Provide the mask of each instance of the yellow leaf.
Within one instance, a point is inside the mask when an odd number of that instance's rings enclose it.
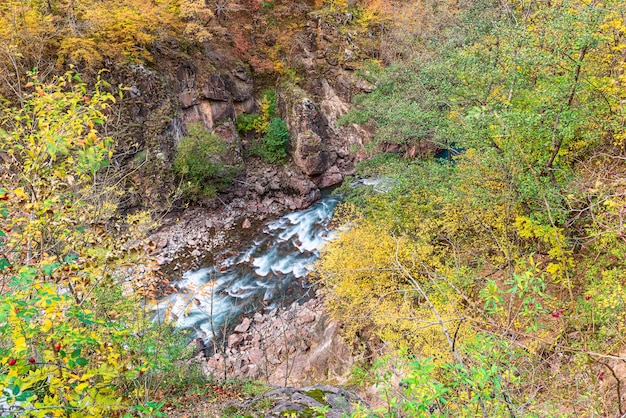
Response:
[[[49,331],[53,326],[53,324],[51,320],[50,319],[46,319],[43,324],[41,328],[41,331],[45,333]]]
[[[14,339],[15,346],[15,350],[16,352],[20,352],[26,350],[27,346],[25,337],[21,335]]]
[[[75,387],[75,392],[77,393],[81,393],[89,386],[89,382],[85,382],[81,383]]]
[[[13,192],[17,198],[26,200],[28,199],[28,195],[25,193],[24,189],[20,187],[21,188],[16,188]]]

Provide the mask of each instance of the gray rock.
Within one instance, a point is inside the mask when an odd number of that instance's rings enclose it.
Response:
[[[357,396],[349,392],[339,388],[328,386],[317,386],[299,389],[288,387],[280,388],[266,393],[244,403],[244,409],[251,412],[254,415],[257,411],[253,409],[262,401],[270,402],[274,405],[269,411],[265,413],[264,417],[284,417],[286,413],[294,411],[301,413],[312,413],[314,408],[327,408],[324,416],[330,418],[340,418],[344,416],[350,416],[353,404],[361,404],[367,407],[368,405]]]
[[[240,102],[244,102],[251,98],[253,93],[253,86],[252,81],[247,75],[244,70],[239,71],[235,71],[233,76],[223,77],[227,88],[231,94],[233,101]]]
[[[219,101],[227,101],[229,97],[226,86],[223,80],[220,75],[216,73],[212,73],[206,83],[202,90],[202,95],[204,98]]]
[[[308,176],[320,174],[326,169],[327,161],[327,152],[324,148],[321,137],[312,131],[307,131],[297,135],[294,155],[294,163]]]

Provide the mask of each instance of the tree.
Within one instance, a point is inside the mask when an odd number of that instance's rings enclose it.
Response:
[[[91,92],[77,74],[68,73],[49,84],[41,83],[36,76],[23,87],[29,91],[20,107],[2,106],[0,124],[0,155],[2,159],[0,198],[0,274],[2,293],[0,308],[0,398],[11,414],[34,416],[103,416],[125,411],[150,396],[154,388],[147,376],[173,369],[175,358],[182,356],[183,339],[159,351],[160,339],[170,333],[165,326],[151,323],[144,307],[154,284],[151,262],[141,244],[142,234],[153,225],[145,214],[137,213],[124,217],[116,211],[119,179],[109,167],[111,140],[97,130],[104,122],[108,108],[115,99],[104,82],[98,81]],[[122,267],[136,264],[144,265],[145,277],[135,277],[131,286],[134,291],[123,296],[121,285],[115,278]]]
[[[217,192],[230,184],[234,175],[242,168],[237,165],[229,165],[225,160],[226,155],[234,150],[229,149],[222,138],[207,131],[201,123],[194,123],[189,126],[188,133],[180,142],[177,147],[174,163],[174,170],[183,182],[183,190],[188,197],[194,199],[199,197],[208,198],[214,197]]]

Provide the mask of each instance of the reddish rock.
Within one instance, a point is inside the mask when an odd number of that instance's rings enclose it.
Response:
[[[316,179],[315,182],[320,189],[326,188],[341,183],[343,180],[343,176],[341,172],[337,166],[333,166],[327,170]]]
[[[248,356],[248,360],[253,364],[257,364],[261,363],[262,360],[264,360],[264,352],[260,349],[252,349],[249,354]]]
[[[241,334],[232,334],[228,336],[228,341],[227,343],[229,348],[234,348],[243,342],[244,338],[245,337]]]
[[[243,319],[242,323],[235,327],[234,331],[238,333],[242,333],[246,332],[249,328],[251,323],[250,319],[246,317],[246,318]]]
[[[314,321],[315,320],[315,316],[314,312],[313,312],[308,309],[302,309],[297,315],[297,319],[298,323],[302,324],[306,324]]]

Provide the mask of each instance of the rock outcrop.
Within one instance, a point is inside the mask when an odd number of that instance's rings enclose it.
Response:
[[[201,122],[207,129],[223,137],[234,152],[233,157],[245,165],[244,173],[235,179],[238,184],[218,196],[227,205],[239,198],[259,202],[266,206],[283,204],[282,211],[306,207],[320,197],[320,189],[341,183],[344,177],[354,173],[356,163],[367,156],[364,146],[373,137],[374,127],[338,124],[338,119],[351,108],[351,101],[355,94],[371,91],[375,87],[355,76],[360,61],[375,57],[372,52],[359,46],[362,41],[375,44],[378,39],[374,33],[366,35],[369,40],[339,30],[339,26],[352,22],[351,13],[339,13],[335,16],[324,16],[311,11],[310,5],[300,4],[298,16],[288,13],[284,17],[303,23],[293,26],[291,36],[283,39],[285,55],[271,59],[289,62],[289,70],[297,72],[296,83],[276,81],[277,72],[263,72],[252,57],[267,54],[263,45],[272,45],[277,41],[275,32],[255,33],[258,41],[253,54],[244,53],[228,35],[200,48],[188,48],[175,44],[156,51],[153,67],[135,65],[118,80],[130,88],[123,102],[128,142],[120,147],[118,154],[127,160],[121,163],[140,166],[130,180],[133,186],[124,209],[149,205],[162,210],[158,202],[169,201],[178,184],[171,171],[177,144],[191,123]],[[277,89],[279,101],[276,113],[287,122],[291,135],[289,150],[290,163],[286,168],[263,163],[247,154],[251,146],[250,138],[240,138],[232,124],[239,114],[259,112],[254,96],[267,87]],[[243,22],[251,17],[245,13],[235,13],[231,18]],[[273,171],[271,177],[256,174],[257,169]],[[276,9],[272,13],[285,13]],[[202,202],[211,205],[216,202]]]
[[[338,418],[349,416],[353,409],[353,404],[360,404],[367,406],[359,397],[343,389],[331,386],[317,385],[315,386],[296,389],[288,387],[272,390],[245,402],[239,411],[246,413],[246,416],[280,418],[294,414],[298,416],[317,416],[316,411],[324,409],[324,417],[331,418]],[[259,405],[266,405],[271,404],[263,412],[259,413]]]
[[[181,116],[184,123],[202,122],[210,130],[220,121],[233,120],[238,113],[245,112],[250,112],[254,110],[254,100],[253,93],[254,87],[252,79],[243,68],[239,67],[223,74],[215,72],[198,74],[196,67],[193,62],[188,62],[181,65],[177,72],[179,91],[178,98],[182,112]]]
[[[328,152],[325,148],[319,135],[311,131],[307,131],[298,134],[296,140],[295,148],[293,157],[296,165],[305,175],[312,176],[322,174],[326,169],[330,162],[328,156]]]
[[[317,297],[301,304],[295,303],[288,308],[272,310],[264,314],[256,313],[253,317],[244,319],[231,333],[226,335],[218,342],[209,346],[212,352],[204,367],[206,373],[221,377],[242,377],[255,379],[282,386],[314,384],[318,382],[334,382],[340,384],[345,384],[354,361],[349,348],[340,335],[337,323],[328,319],[324,314],[321,299]]]

